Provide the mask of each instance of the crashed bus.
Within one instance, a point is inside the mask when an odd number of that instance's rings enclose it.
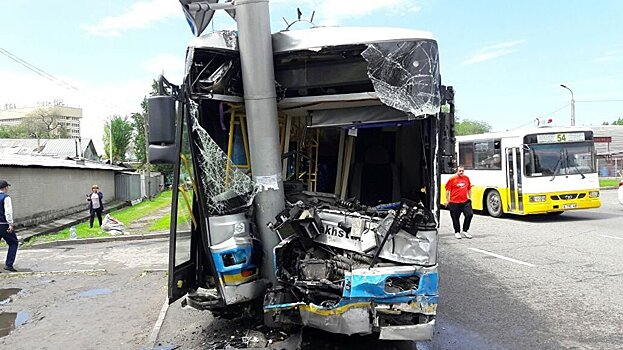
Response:
[[[440,173],[452,171],[454,107],[452,88],[441,85],[437,43],[430,33],[405,29],[325,27],[277,32],[272,37],[280,142],[283,170],[279,179],[268,179],[251,174],[248,135],[237,31],[213,32],[194,38],[187,50],[184,83],[176,87],[161,76],[159,94],[149,99],[150,144],[149,161],[175,164],[170,237],[169,302],[185,297],[186,304],[227,317],[259,309],[265,324],[274,327],[306,326],[344,335],[376,333],[383,340],[426,340],[432,337],[438,300],[438,242]],[[270,190],[283,185],[286,199],[285,208],[269,225],[279,243],[273,249],[274,284],[261,274],[263,242],[258,238],[253,201],[257,193]]]

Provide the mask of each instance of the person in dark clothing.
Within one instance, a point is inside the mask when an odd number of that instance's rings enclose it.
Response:
[[[92,229],[95,216],[96,214],[98,219],[99,224],[100,228],[102,224],[102,213],[104,208],[103,205],[103,193],[99,191],[98,185],[92,185],[92,194],[87,194],[87,201],[89,201],[89,208],[90,218],[89,222]]]
[[[11,198],[7,195],[10,184],[4,180],[0,180],[0,238],[5,240],[8,245],[8,250],[5,262],[5,270],[13,272],[18,272],[13,266],[16,256],[19,242],[13,226],[13,211]]]
[[[469,178],[464,173],[464,167],[458,166],[456,175],[449,179],[445,186],[446,194],[446,200],[445,204],[449,209],[452,220],[455,233],[455,238],[460,239],[463,237],[471,239],[472,235],[468,233],[473,215],[471,200],[471,190],[472,186]],[[464,216],[463,228],[461,231],[460,220],[461,212]]]

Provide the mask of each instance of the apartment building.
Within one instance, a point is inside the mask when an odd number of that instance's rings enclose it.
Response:
[[[71,138],[80,138],[80,131],[82,115],[82,109],[60,105],[55,105],[51,106],[45,106],[21,108],[12,108],[0,110],[0,126],[7,125],[17,125],[21,124],[24,118],[33,117],[42,112],[53,117],[55,125],[59,125],[68,130]]]

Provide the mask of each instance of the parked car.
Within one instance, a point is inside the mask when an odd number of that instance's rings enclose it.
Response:
[[[619,183],[618,192],[618,199],[621,205],[622,204],[623,206],[623,177],[622,177]]]

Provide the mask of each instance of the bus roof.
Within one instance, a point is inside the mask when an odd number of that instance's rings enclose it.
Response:
[[[430,32],[400,28],[378,27],[316,27],[308,29],[285,31],[272,34],[273,42],[273,52],[277,53],[290,51],[307,50],[312,50],[324,47],[339,46],[359,44],[367,44],[385,42],[404,41],[435,40]]]
[[[273,53],[304,50],[315,50],[326,47],[401,41],[435,40],[430,32],[400,28],[378,27],[318,27],[314,28],[276,32],[272,34]],[[194,48],[207,48],[234,51],[238,51],[237,32],[229,30],[208,33],[192,39],[188,46]]]
[[[573,126],[575,127],[567,126],[558,126],[556,127],[542,127],[524,128],[500,132],[496,132],[470,135],[458,136],[456,141],[465,141],[500,138],[517,137],[522,137],[531,134],[543,134],[554,133],[588,131],[593,131],[590,127]]]

